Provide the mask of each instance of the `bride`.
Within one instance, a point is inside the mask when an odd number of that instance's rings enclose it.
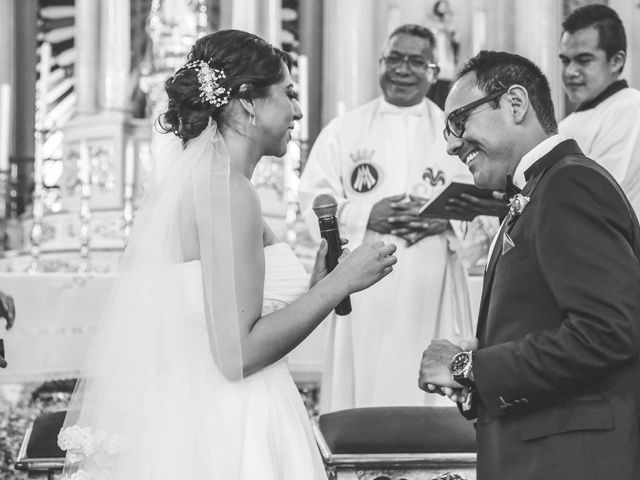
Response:
[[[135,226],[122,261],[122,273],[115,283],[58,441],[67,454],[63,478],[75,480],[249,479],[278,480],[326,479],[311,433],[307,415],[286,365],[286,355],[312,332],[343,297],[368,287],[390,273],[396,261],[394,244],[366,244],[347,254],[330,274],[324,269],[325,243],[320,246],[310,280],[290,248],[276,238],[262,218],[258,196],[249,179],[262,155],[284,156],[294,122],[302,117],[290,75],[291,57],[252,34],[228,29],[201,38],[193,46],[186,63],[165,84],[169,104],[159,123],[166,133],[154,152],[159,171],[137,215]]]

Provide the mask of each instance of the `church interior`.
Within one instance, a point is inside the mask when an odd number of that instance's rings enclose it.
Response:
[[[17,313],[14,328],[0,333],[8,366],[0,371],[0,478],[7,480],[27,479],[28,467],[16,468],[20,455],[25,456],[24,435],[41,413],[64,410],[115,276],[140,203],[157,168],[151,151],[157,133],[156,120],[165,103],[164,81],[183,64],[192,42],[206,34],[230,27],[254,33],[293,56],[292,74],[304,118],[296,125],[285,157],[263,157],[253,176],[267,223],[280,239],[288,243],[310,272],[317,246],[300,215],[297,187],[310,150],[323,127],[333,119],[379,96],[378,67],[380,52],[390,32],[402,24],[413,23],[429,27],[438,39],[439,80],[427,96],[441,107],[457,68],[481,50],[502,50],[523,55],[538,64],[549,80],[558,121],[576,108],[563,91],[558,48],[563,17],[582,4],[603,3],[616,10],[627,27],[628,51],[623,76],[633,88],[640,88],[640,2],[633,0],[348,0],[1,0],[0,9],[0,289],[14,298]],[[403,452],[370,454],[368,468],[359,455],[324,457],[344,464],[346,473],[333,469],[333,479],[476,479],[472,472],[473,454],[444,449],[443,454],[415,460],[438,466],[429,475],[400,468]],[[323,324],[289,355],[289,368],[311,418],[318,420],[326,331]],[[480,254],[468,268],[472,310],[478,311],[484,262]],[[59,468],[45,463],[28,474],[56,479]],[[484,255],[489,247],[487,240],[477,240]],[[410,429],[409,417],[400,419],[402,428]],[[342,421],[334,416],[324,423]],[[370,467],[378,473],[363,474]],[[331,448],[321,441],[320,450]]]

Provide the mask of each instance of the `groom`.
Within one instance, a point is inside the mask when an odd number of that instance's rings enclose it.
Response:
[[[447,152],[460,158],[472,172],[476,186],[508,190],[513,198],[510,211],[495,239],[485,277],[475,341],[467,343],[465,350],[445,340],[435,341],[424,351],[419,380],[421,388],[457,399],[466,418],[477,418],[478,480],[640,479],[639,403],[640,399],[640,226],[621,188],[603,168],[584,156],[575,142],[558,135],[548,82],[537,66],[525,58],[503,52],[484,52],[471,59],[462,69],[445,103]]]

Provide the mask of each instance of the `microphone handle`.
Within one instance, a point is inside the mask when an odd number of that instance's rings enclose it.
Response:
[[[335,307],[335,313],[338,315],[343,316],[348,315],[351,313],[352,309],[351,305],[350,298],[351,297],[347,296]]]
[[[325,261],[327,271],[330,272],[335,268],[338,263],[338,260],[342,252],[342,247],[336,219],[335,217],[325,217],[323,218],[319,218],[319,224],[321,237],[327,241],[328,249]],[[349,296],[347,296],[336,306],[335,311],[337,315],[345,316],[351,313],[351,304]]]

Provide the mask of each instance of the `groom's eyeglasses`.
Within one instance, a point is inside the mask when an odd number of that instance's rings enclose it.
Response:
[[[464,133],[467,120],[472,110],[482,105],[498,98],[509,90],[508,88],[504,88],[461,107],[453,111],[448,115],[443,133],[445,140],[448,140],[449,136],[452,135],[457,138],[461,138]]]

